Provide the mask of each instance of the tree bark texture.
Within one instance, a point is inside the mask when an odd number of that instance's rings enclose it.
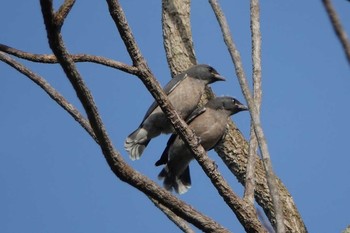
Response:
[[[193,42],[192,38],[183,39],[182,31],[186,31],[190,31],[190,1],[186,0],[163,0],[163,22],[162,20],[164,43],[168,62],[173,74],[180,72],[191,66],[195,60],[194,55]],[[233,122],[229,122],[227,133],[222,142],[215,149],[221,158],[231,171],[236,177],[240,183],[245,184],[246,167],[248,158],[248,143]],[[307,231],[303,221],[290,194],[281,181],[277,178],[277,186],[283,208],[284,222],[287,232],[299,232],[303,233]],[[272,224],[275,224],[273,203],[270,196],[263,164],[260,158],[256,156],[255,180],[256,184],[255,191],[255,198],[258,204],[262,207]],[[165,20],[164,15],[168,14],[169,9],[181,9],[182,14],[177,13],[173,16],[182,17],[181,19],[172,19]],[[212,91],[208,89],[206,98],[210,98],[214,96]],[[183,50],[171,49],[166,47],[174,43],[175,47]],[[191,36],[191,32],[187,32],[185,36]],[[187,30],[183,29],[185,25],[189,28]],[[181,25],[173,25],[177,23]]]
[[[190,22],[190,0],[180,0],[182,1],[174,0],[163,0],[162,5],[162,15],[163,41],[164,47],[167,55],[167,59],[172,75],[173,76],[183,71],[196,64],[196,60],[194,52],[192,37],[191,27]],[[169,39],[169,35],[173,36]]]

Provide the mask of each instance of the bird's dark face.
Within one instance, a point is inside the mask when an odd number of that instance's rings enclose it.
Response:
[[[236,99],[232,97],[224,97],[223,100],[223,105],[224,109],[228,110],[231,114],[230,115],[236,114],[237,113],[241,111],[245,111],[248,110],[248,107],[244,105]]]
[[[224,80],[226,79],[219,75],[219,74],[214,68],[208,65],[202,64],[200,65],[196,65],[190,68],[186,73],[190,76],[194,78],[199,79],[204,81],[208,84],[218,81],[226,81]]]
[[[224,110],[229,114],[227,115],[232,115],[237,113],[241,111],[245,111],[248,110],[248,107],[239,102],[238,100],[232,97],[226,96],[224,97],[217,97],[210,101],[211,103],[208,102],[209,105],[215,109],[220,109]]]

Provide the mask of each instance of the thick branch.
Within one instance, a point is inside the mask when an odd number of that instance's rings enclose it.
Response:
[[[155,199],[187,221],[192,223],[200,229],[207,232],[228,232],[227,230],[211,219],[201,214],[160,187],[146,177],[136,172],[123,161],[119,153],[115,151],[100,117],[96,106],[90,92],[86,86],[82,78],[76,68],[74,62],[66,50],[57,26],[54,21],[54,15],[52,7],[52,1],[40,0],[41,6],[50,46],[75,90],[88,116],[91,126],[94,131],[96,136],[99,140],[102,151],[110,167],[117,177],[133,186],[143,192],[150,197]]]
[[[350,43],[348,39],[347,35],[341,24],[340,20],[332,4],[331,0],[322,0],[323,4],[325,8],[329,18],[332,24],[333,28],[343,47],[344,52],[347,58],[349,65],[350,63]]]
[[[126,72],[130,74],[137,75],[138,69],[135,67],[110,59],[104,57],[86,54],[72,54],[70,55],[74,62],[90,62],[100,64]],[[54,54],[34,54],[19,50],[0,43],[0,51],[7,53],[20,58],[34,62],[44,63],[48,63],[53,64],[58,62]]]
[[[193,47],[193,43],[191,31],[190,18],[190,0],[162,0],[162,16],[163,42],[164,46],[167,56],[167,60],[171,71],[173,76],[183,71],[196,64],[196,60]],[[172,40],[167,39],[169,35],[173,35]]]

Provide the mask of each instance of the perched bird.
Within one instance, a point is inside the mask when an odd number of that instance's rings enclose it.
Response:
[[[211,150],[222,138],[225,132],[227,123],[230,116],[241,111],[249,110],[247,107],[234,98],[230,97],[216,97],[208,102],[204,107],[196,109],[189,117],[187,122],[189,126],[199,138],[201,144],[206,151]],[[189,164],[192,159],[194,159],[193,155],[181,138],[174,133],[170,138],[164,151],[160,159],[154,164],[158,166],[162,164],[167,164],[158,175],[159,180],[164,180],[163,184],[166,189],[170,191],[174,189],[177,193],[182,194],[186,192],[191,186],[191,181],[190,177]]]
[[[215,69],[208,65],[200,64],[202,65],[195,65],[182,73],[177,75],[164,87],[164,91],[168,96],[169,100],[183,119],[186,119],[196,108],[205,89],[206,85],[210,84],[217,81],[224,81],[225,79],[221,76],[218,73]],[[173,133],[173,128],[170,122],[165,115],[156,102],[153,102],[146,113],[139,127],[126,138],[124,145],[125,150],[128,152],[131,159],[135,160],[140,158],[145,148],[152,138],[156,137],[162,133],[165,134]]]

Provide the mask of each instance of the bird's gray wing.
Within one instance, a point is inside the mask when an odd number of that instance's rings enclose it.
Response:
[[[177,136],[177,134],[172,134],[167,143],[167,145],[162,154],[160,158],[155,164],[155,166],[159,166],[163,164],[167,164],[168,160],[168,152],[170,147],[171,147]],[[186,119],[187,124],[190,124],[196,117],[200,115],[206,111],[206,108],[204,107],[200,107],[202,108],[198,108],[192,112],[192,114]]]
[[[189,124],[197,117],[206,111],[206,107],[198,107],[200,108],[196,108],[185,120],[187,124]]]
[[[181,74],[177,75],[169,81],[166,85],[163,90],[164,90],[165,94],[169,95],[187,76],[188,78],[188,75],[186,74]],[[151,114],[158,105],[159,104],[155,101],[154,101],[147,111],[145,115],[141,124],[142,124],[145,119]]]

